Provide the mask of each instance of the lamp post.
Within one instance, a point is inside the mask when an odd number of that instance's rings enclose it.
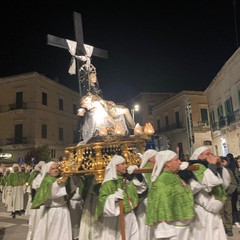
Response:
[[[134,104],[134,106],[131,110],[132,118],[133,116],[133,120],[135,123],[135,111],[139,111],[140,107],[137,103],[135,106]]]

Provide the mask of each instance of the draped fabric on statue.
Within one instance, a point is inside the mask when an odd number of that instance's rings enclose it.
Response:
[[[108,114],[107,112],[101,104],[101,103],[96,101],[95,103],[94,101],[94,108],[93,108],[85,113],[84,118],[84,122],[82,128],[82,135],[83,139],[84,140],[79,143],[83,144],[87,143],[91,138],[97,136],[99,130],[102,126],[107,127],[113,127],[113,124],[108,121],[107,118]],[[120,115],[113,120],[118,124],[119,124],[124,128],[127,133],[128,129],[125,120],[124,115]]]

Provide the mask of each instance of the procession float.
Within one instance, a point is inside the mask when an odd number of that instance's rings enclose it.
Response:
[[[125,106],[116,104],[115,102],[104,99],[103,94],[98,82],[96,69],[91,62],[93,56],[104,58],[108,57],[108,51],[85,44],[83,40],[83,34],[81,14],[74,12],[73,17],[75,32],[75,41],[58,37],[48,34],[47,39],[49,45],[67,49],[72,57],[69,72],[71,74],[77,74],[79,83],[79,89],[80,97],[78,115],[83,120],[80,128],[81,138],[77,145],[65,147],[65,156],[61,164],[61,177],[58,181],[65,181],[69,176],[74,174],[85,175],[94,175],[97,183],[101,183],[103,179],[105,168],[115,153],[121,155],[126,159],[128,165],[140,165],[141,161],[140,155],[144,153],[146,142],[155,132],[151,123],[147,123],[143,126],[135,123],[129,109]]]

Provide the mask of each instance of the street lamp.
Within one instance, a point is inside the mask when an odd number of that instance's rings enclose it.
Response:
[[[133,116],[133,120],[135,123],[135,111],[139,111],[140,107],[137,103],[135,106],[134,104],[134,106],[131,110],[132,118]]]

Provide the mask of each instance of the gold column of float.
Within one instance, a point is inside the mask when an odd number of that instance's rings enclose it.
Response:
[[[102,155],[102,147],[101,145],[97,145],[93,147],[95,151],[96,157],[93,168],[94,168],[94,173],[96,181],[96,182],[101,183],[102,181],[104,176],[104,172],[105,166]]]

